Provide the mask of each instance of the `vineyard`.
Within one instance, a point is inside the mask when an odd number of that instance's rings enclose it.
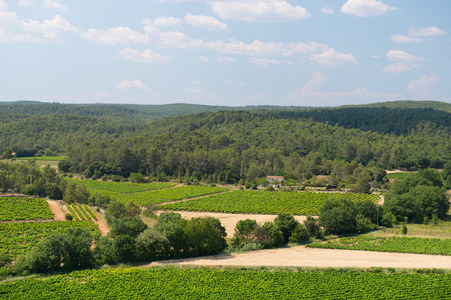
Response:
[[[140,184],[127,182],[100,181],[94,180],[81,180],[77,179],[67,178],[66,180],[69,182],[74,182],[78,185],[85,185],[89,189],[93,190],[94,188],[100,192],[104,191],[114,193],[118,193],[122,194],[140,192],[154,190],[163,189],[172,187],[176,185],[175,183],[163,182],[158,182],[144,183]]]
[[[97,226],[93,221],[74,221],[70,222],[64,221],[55,221],[53,222],[33,222],[11,223],[0,223],[0,236],[3,236],[0,240],[0,249],[8,251],[13,255],[18,255],[26,252],[32,249],[45,238],[51,235],[64,232],[67,228],[76,227],[80,227],[88,229],[94,234],[100,233]]]
[[[25,220],[53,219],[54,216],[50,209],[48,204],[45,199],[37,198],[8,197],[0,197],[0,221]]]
[[[336,249],[359,250],[369,251],[390,252],[422,254],[445,255],[451,255],[451,239],[426,238],[412,237],[386,237],[364,236],[360,236],[356,237],[346,237],[323,243],[315,243],[306,245],[306,247]]]
[[[64,275],[58,275],[46,278],[30,278],[8,283],[0,283],[0,298],[5,299],[94,299],[431,299],[449,299],[451,295],[451,274],[390,273],[379,270],[380,272],[340,270],[336,269],[318,270],[294,269],[279,269],[272,271],[265,269],[210,269],[176,268],[128,269],[118,268],[118,269],[78,271]]]
[[[282,212],[286,212],[298,215],[318,215],[319,209],[328,198],[335,197],[346,198],[357,202],[369,199],[374,202],[379,201],[379,195],[346,193],[342,194],[334,193],[289,192],[246,191],[240,190],[208,197],[196,199],[188,201],[164,205],[160,206],[161,209],[172,210],[201,211],[231,213],[246,213],[277,214]]]
[[[65,205],[67,206],[66,207],[70,213],[73,217],[74,220],[89,220],[93,219],[96,220],[97,218],[93,212],[92,211],[90,207],[85,204],[69,203]]]
[[[131,201],[139,205],[144,205],[148,203],[155,203],[155,204],[172,201],[215,194],[227,191],[228,189],[224,188],[204,186],[181,186],[176,188],[158,190],[145,192],[125,194],[114,194],[110,196],[114,199],[123,202],[127,202]]]

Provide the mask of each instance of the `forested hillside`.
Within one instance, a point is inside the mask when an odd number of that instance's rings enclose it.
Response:
[[[22,103],[0,105],[0,151],[15,151],[17,156],[31,156],[43,154],[64,154],[68,158],[59,164],[61,171],[83,173],[86,177],[114,174],[127,177],[132,173],[178,177],[194,177],[215,182],[233,183],[251,181],[267,175],[280,175],[295,179],[307,179],[315,175],[331,175],[339,181],[344,181],[349,174],[355,179],[362,168],[442,168],[450,158],[451,148],[451,113],[430,108],[407,108],[417,104],[406,102],[405,108],[370,107],[355,107],[322,109],[270,108],[260,108],[192,114],[167,118],[159,121],[147,122],[153,106],[93,105],[84,106],[60,104]],[[178,104],[167,108],[186,108],[201,107]],[[160,112],[160,117],[169,115],[163,108]]]

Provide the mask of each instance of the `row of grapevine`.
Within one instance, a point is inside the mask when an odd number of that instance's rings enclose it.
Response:
[[[355,237],[347,237],[323,243],[315,243],[306,245],[306,247],[336,249],[360,250],[369,251],[387,252],[410,253],[421,254],[444,255],[451,255],[451,239],[428,238],[410,237],[396,237],[359,236]]]
[[[73,220],[80,220],[80,219],[72,206],[72,204],[68,203],[67,205],[66,203],[66,208],[68,209],[70,214],[73,216]]]
[[[28,251],[34,247],[45,238],[53,234],[65,231],[68,228],[80,227],[88,229],[94,234],[99,232],[97,225],[91,221],[74,221],[70,222],[64,221],[56,221],[52,222],[33,222],[11,223],[0,223],[0,236],[3,236],[0,240],[0,248],[9,252],[14,255],[21,254]]]
[[[0,197],[0,221],[25,220],[53,219],[54,216],[46,200],[39,198],[5,197]]]
[[[362,201],[368,199],[374,202],[378,201],[380,196],[371,194],[337,193],[288,192],[249,191],[239,190],[198,199],[164,205],[160,206],[161,209],[172,210],[202,211],[232,213],[246,213],[275,214],[286,212],[298,215],[318,215],[320,206],[321,208],[326,200],[332,197],[346,198],[355,201]]]
[[[100,191],[104,191],[116,193],[130,193],[146,191],[162,189],[168,188],[172,187],[176,185],[175,183],[165,182],[156,182],[137,184],[139,183],[121,182],[106,181],[88,180],[83,180],[70,178],[66,178],[68,182],[74,182],[78,185],[84,185],[92,191],[94,189]]]
[[[85,204],[82,205],[84,209],[89,215],[92,219],[96,220],[97,218],[96,216],[89,206]]]
[[[323,271],[318,270],[288,269],[277,270],[227,269],[160,268],[144,269],[133,268],[127,269],[118,268],[105,270],[89,270],[43,278],[32,278],[0,284],[0,294],[3,299],[130,299],[449,299],[451,295],[451,274],[388,273],[382,272],[348,271],[328,269]]]
[[[85,204],[73,203],[67,203],[66,206],[68,209],[71,215],[73,216],[74,220],[88,220],[92,219],[96,220],[97,219],[95,215],[90,208],[90,207]]]

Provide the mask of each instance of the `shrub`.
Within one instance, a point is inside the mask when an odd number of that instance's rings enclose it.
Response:
[[[302,224],[298,223],[292,234],[289,239],[289,242],[292,243],[299,244],[309,240],[310,236],[306,229]]]
[[[318,223],[318,220],[311,216],[307,216],[307,219],[303,222],[306,230],[310,237],[313,237],[318,230],[319,232],[320,227]]]
[[[401,231],[403,235],[406,235],[408,231],[406,224],[405,223],[402,227],[402,230]]]
[[[65,216],[65,220],[70,221],[74,220],[73,219],[73,216],[70,214],[66,214]]]

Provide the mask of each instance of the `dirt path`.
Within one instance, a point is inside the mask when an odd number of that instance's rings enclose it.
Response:
[[[48,203],[51,210],[54,215],[54,220],[63,221],[65,220],[65,214],[62,210],[57,201],[51,200],[47,200],[47,204]]]
[[[379,267],[390,268],[426,268],[451,269],[451,256],[427,255],[413,254],[391,253],[364,251],[340,250],[323,249],[307,248],[303,246],[297,247],[273,249],[237,254],[211,256],[207,257],[165,261],[155,262],[147,266],[176,264],[181,265],[225,266],[278,266],[285,267],[289,266],[310,267],[318,267],[325,268],[329,267],[340,268],[350,267],[361,268]]]
[[[221,222],[222,226],[224,226],[229,237],[233,237],[234,229],[236,224],[239,220],[252,219],[256,220],[258,224],[262,224],[269,221],[273,221],[278,215],[272,215],[250,214],[239,214],[223,213],[201,212],[197,212],[175,211],[178,213],[185,219],[189,219],[197,217],[213,217],[219,219]],[[306,216],[294,216],[294,218],[300,222],[306,221]],[[158,215],[163,211],[157,211],[156,214]]]
[[[108,226],[105,222],[101,217],[101,216],[98,212],[94,212],[96,216],[97,220],[93,220],[98,226],[102,236],[106,236],[109,232],[110,230]]]

